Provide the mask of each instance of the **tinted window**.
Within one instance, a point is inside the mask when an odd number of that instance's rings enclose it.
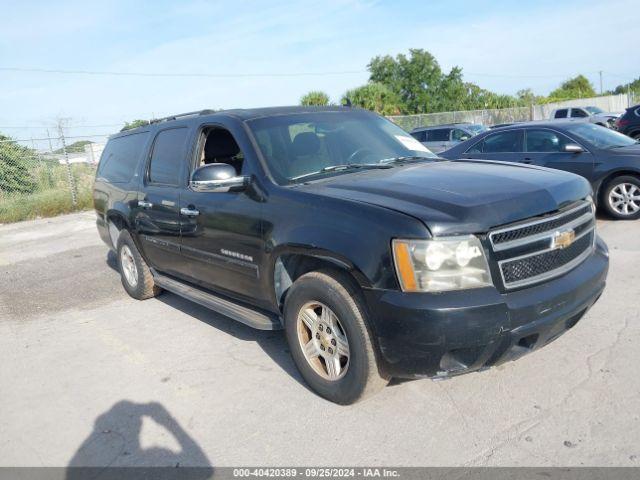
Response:
[[[426,132],[424,131],[417,131],[419,132],[414,132],[410,134],[419,141],[422,142],[424,142],[426,137]]]
[[[520,152],[522,151],[522,141],[521,130],[511,130],[490,135],[485,138],[483,143],[482,152],[485,153]]]
[[[571,117],[574,118],[581,118],[586,117],[588,116],[586,112],[584,110],[580,109],[572,109],[571,113]]]
[[[472,135],[460,129],[452,129],[451,139],[455,141],[462,141],[467,139],[471,137]]]
[[[533,129],[529,130],[526,130],[526,151],[531,152],[562,152],[565,144],[571,143],[568,138],[553,131],[540,129]]]
[[[561,110],[557,110],[555,114],[555,118],[567,118],[568,110],[566,109],[559,109]]]
[[[449,141],[449,135],[450,129],[435,129],[427,131],[427,141],[433,142],[436,141]]]
[[[113,183],[128,183],[133,177],[135,173],[141,153],[146,143],[148,136],[148,132],[142,132],[114,138],[109,140],[101,156],[98,172],[98,178]]]
[[[153,183],[172,185],[178,185],[180,170],[185,158],[185,151],[188,128],[175,128],[161,131],[156,137],[150,162],[148,180]]]

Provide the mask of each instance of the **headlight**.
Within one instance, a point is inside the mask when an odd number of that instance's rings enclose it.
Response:
[[[482,245],[477,237],[471,235],[429,240],[407,240],[395,239],[392,243],[395,267],[402,290],[406,292],[435,292],[476,288],[492,285],[489,269]]]

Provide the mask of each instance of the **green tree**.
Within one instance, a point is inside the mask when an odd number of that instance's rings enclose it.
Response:
[[[619,85],[610,93],[617,94],[625,94],[629,92],[629,90],[636,95],[640,95],[640,77],[627,84]]]
[[[300,105],[305,106],[326,106],[330,104],[330,98],[325,92],[321,91],[311,91],[301,97],[300,101]]]
[[[36,157],[36,152],[32,149],[20,145],[8,137],[0,134],[0,192],[5,193],[32,193],[36,188],[36,183],[29,171],[29,160],[33,161]]]
[[[422,49],[409,49],[409,56],[400,53],[394,58],[388,55],[374,57],[368,65],[371,82],[380,83],[386,86],[399,97],[402,113],[425,113],[438,108],[438,93],[442,79],[442,71],[434,56]]]
[[[556,89],[549,94],[549,100],[552,101],[580,98],[594,97],[597,95],[590,81],[585,76],[580,74],[562,83],[559,88]]]
[[[122,129],[119,131],[124,131],[136,128],[147,125],[149,125],[149,121],[145,120],[137,119],[130,122],[126,122]]]
[[[399,54],[395,58],[388,55],[374,57],[368,65],[370,73],[370,81],[380,83],[398,96],[401,113],[408,114],[476,109],[512,107],[523,103],[514,96],[496,94],[464,80],[461,67],[453,67],[448,73],[444,73],[433,55],[423,49],[409,49],[409,55]]]
[[[396,94],[383,84],[374,82],[346,91],[342,98],[343,105],[348,98],[352,105],[376,112],[383,115],[395,115],[400,114],[399,98]]]

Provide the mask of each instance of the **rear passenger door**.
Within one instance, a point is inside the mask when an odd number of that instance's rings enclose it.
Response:
[[[180,199],[180,184],[185,172],[189,131],[188,127],[174,127],[157,131],[147,162],[137,208],[136,223],[140,241],[146,257],[154,268],[165,273],[181,276],[185,276],[185,266],[180,253],[181,220],[179,215]]]

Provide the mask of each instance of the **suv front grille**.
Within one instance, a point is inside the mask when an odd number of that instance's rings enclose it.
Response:
[[[589,256],[595,246],[595,220],[593,204],[585,201],[557,214],[531,220],[490,232],[489,239],[503,284],[506,289],[518,288],[537,283],[556,277],[574,268]]]

